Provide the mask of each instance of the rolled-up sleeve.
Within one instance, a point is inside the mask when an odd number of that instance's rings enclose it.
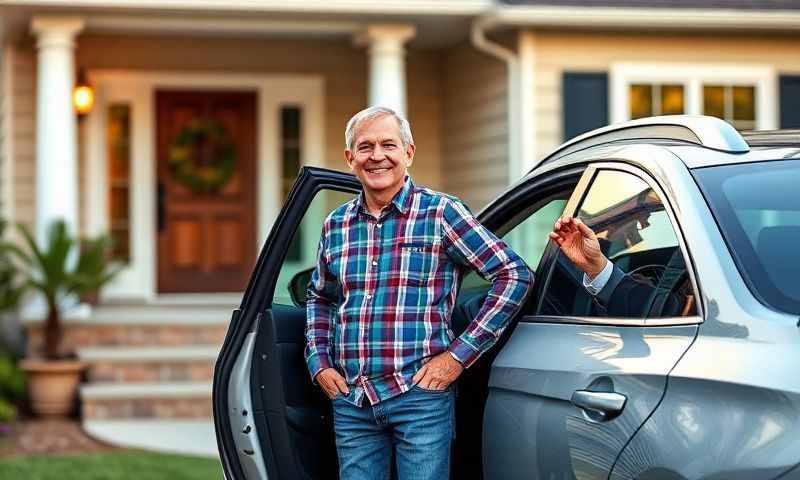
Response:
[[[329,264],[326,252],[326,240],[329,229],[329,222],[325,221],[318,248],[317,263],[307,289],[306,321],[305,334],[307,342],[305,350],[305,358],[312,380],[322,370],[333,367],[331,356],[331,348],[334,326],[334,315],[337,309],[338,295],[336,280],[329,270]]]
[[[448,256],[455,262],[478,272],[483,278],[492,283],[492,287],[480,310],[461,335],[453,341],[449,347],[451,354],[465,367],[469,367],[487,350],[496,342],[511,319],[521,308],[533,284],[533,274],[522,259],[507,244],[478,222],[464,204],[454,199],[447,199],[443,211],[443,245]]]

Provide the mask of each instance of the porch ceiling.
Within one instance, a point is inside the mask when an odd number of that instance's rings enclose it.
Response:
[[[468,38],[472,15],[460,14],[433,15],[422,12],[410,13],[405,10],[382,15],[365,8],[360,14],[344,11],[324,12],[318,11],[296,12],[209,10],[162,8],[123,8],[90,6],[86,7],[78,5],[71,8],[64,6],[38,5],[10,6],[12,2],[0,0],[0,12],[5,40],[14,42],[30,39],[30,21],[36,15],[75,16],[81,17],[85,22],[83,33],[95,33],[133,35],[167,35],[254,38],[350,38],[369,24],[382,23],[407,23],[415,25],[418,35],[407,44],[413,48],[438,48],[453,45]],[[102,2],[85,2],[98,4]]]

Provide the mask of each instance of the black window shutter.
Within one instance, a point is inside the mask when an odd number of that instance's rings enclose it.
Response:
[[[779,77],[779,98],[780,120],[780,128],[800,128],[800,76],[794,76],[784,75]]]
[[[590,73],[580,72],[565,72],[563,76],[563,122],[564,141],[586,132],[609,124],[608,113],[608,74],[604,72],[594,72]]]

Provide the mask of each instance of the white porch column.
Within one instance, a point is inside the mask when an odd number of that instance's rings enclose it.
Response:
[[[47,226],[56,218],[65,219],[72,235],[78,232],[78,193],[76,116],[72,104],[72,95],[75,79],[74,52],[74,38],[84,25],[83,19],[74,17],[34,17],[30,28],[37,38],[38,67],[36,130],[36,235],[39,242],[44,241]]]
[[[377,105],[386,106],[395,110],[402,115],[406,115],[405,43],[416,35],[416,30],[413,25],[401,24],[374,24],[367,27],[356,39],[357,44],[368,45],[369,63],[369,91],[368,102],[370,106]]]

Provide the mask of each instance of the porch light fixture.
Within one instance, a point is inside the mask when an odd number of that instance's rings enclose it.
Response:
[[[85,70],[81,69],[79,76],[72,94],[73,104],[77,114],[82,117],[90,112],[94,103],[94,90],[88,82],[86,76]]]

